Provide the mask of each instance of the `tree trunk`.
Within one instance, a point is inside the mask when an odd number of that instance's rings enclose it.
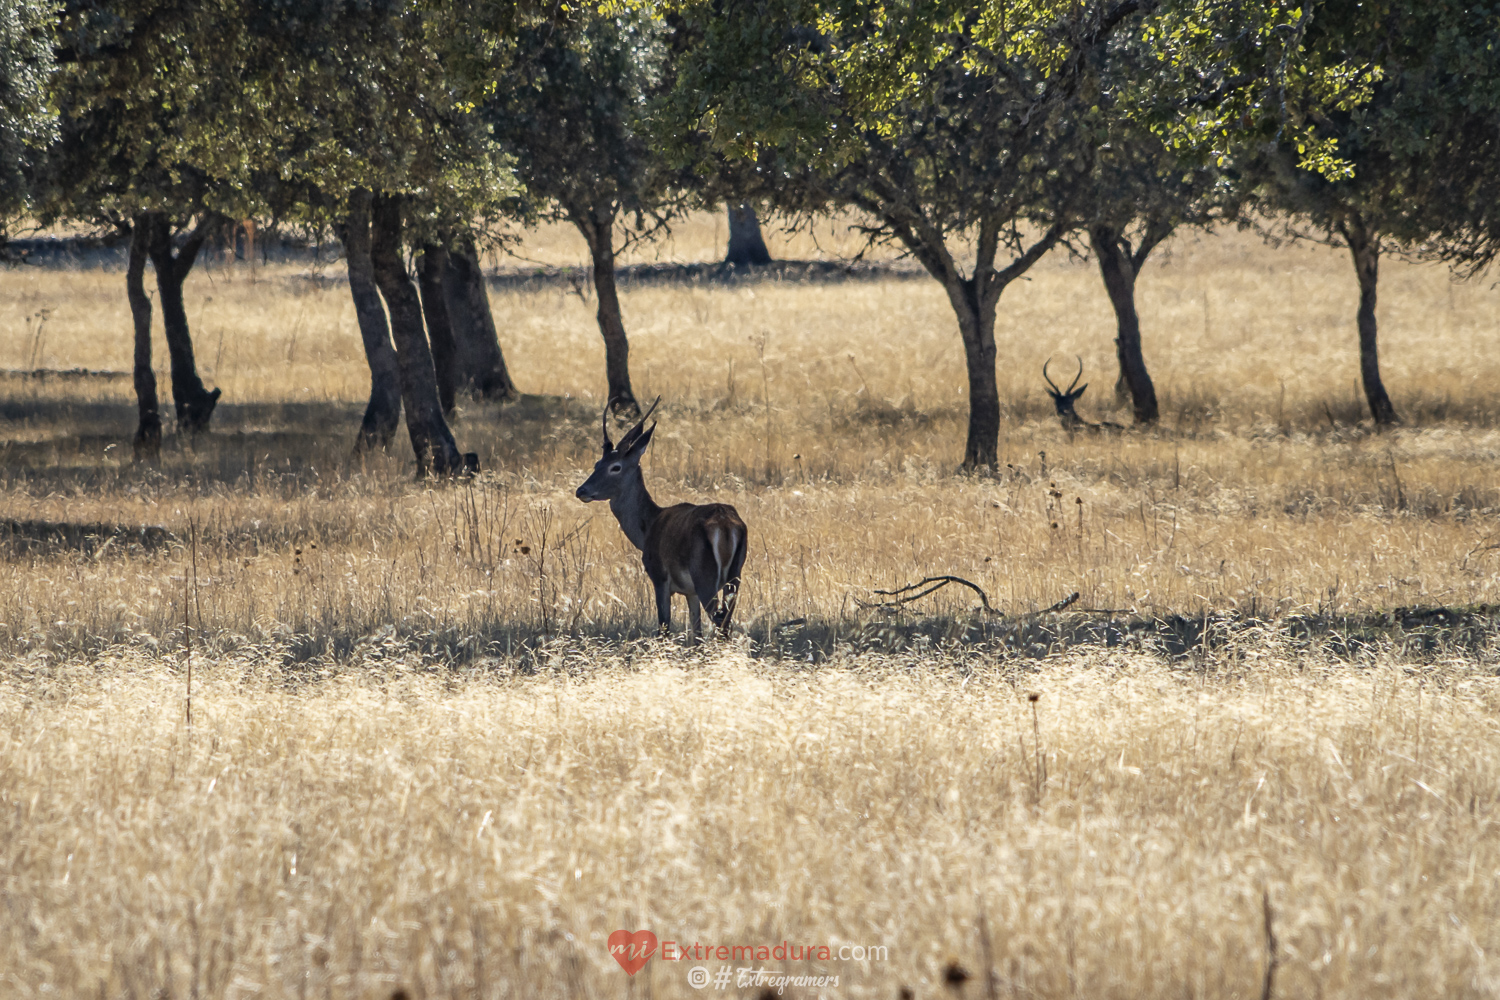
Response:
[[[152,366],[151,320],[152,306],[144,287],[144,272],[148,257],[151,237],[149,218],[137,215],[133,220],[126,276],[127,294],[134,326],[134,356],[133,379],[138,405],[138,427],[133,443],[136,460],[154,463],[159,461],[162,431],[156,380]]]
[[[196,370],[193,346],[182,293],[183,285],[211,228],[221,225],[222,217],[207,212],[174,254],[169,218],[163,213],[148,213],[150,236],[148,250],[154,266],[171,366],[173,400],[179,427],[192,434],[206,430],[221,393],[219,389],[207,391]]]
[[[1154,423],[1159,415],[1156,393],[1143,358],[1139,322],[1135,306],[1135,286],[1139,263],[1144,263],[1144,254],[1139,261],[1133,259],[1128,247],[1121,243],[1122,233],[1107,226],[1096,226],[1089,233],[1103,280],[1117,319],[1116,347],[1121,379],[1125,384],[1131,397],[1135,423],[1139,425]]]
[[[445,294],[445,276],[448,269],[448,251],[437,244],[425,244],[422,251],[419,274],[420,298],[431,347],[440,401],[444,414],[451,417],[456,407],[456,394],[459,378],[457,350]]]
[[[756,212],[749,203],[728,206],[729,236],[725,262],[726,266],[741,267],[770,264],[772,259],[764,242]]]
[[[1339,227],[1351,252],[1359,283],[1360,297],[1357,318],[1360,353],[1360,367],[1363,386],[1373,419],[1378,426],[1390,426],[1401,422],[1385,389],[1380,373],[1377,338],[1376,304],[1380,248],[1378,234],[1366,226],[1360,216],[1356,215]]]
[[[969,418],[963,465],[965,470],[994,469],[998,464],[998,437],[1000,422],[1000,409],[996,371],[996,348],[994,332],[997,299],[986,302],[978,293],[975,281],[971,278],[954,280],[948,284],[947,290],[958,320],[964,347],[968,380]]]
[[[396,350],[406,422],[420,474],[449,475],[462,472],[466,466],[443,415],[432,356],[424,330],[421,302],[401,258],[401,197],[397,195],[375,195],[371,202],[371,259],[375,280],[386,303]]]
[[[904,229],[903,241],[927,271],[943,285],[957,317],[965,351],[970,409],[963,468],[970,471],[997,468],[1000,413],[996,367],[995,319],[1000,296],[1009,283],[1022,275],[1058,242],[1066,228],[1066,221],[1055,221],[1045,234],[1000,271],[994,268],[1002,224],[993,218],[980,219],[973,275],[963,279],[939,231],[934,228],[920,235],[909,228],[909,218],[904,214],[885,217]],[[873,205],[865,206],[875,215],[886,209]]]
[[[477,251],[471,238],[463,235],[448,256],[444,288],[459,361],[459,384],[486,400],[506,400],[516,398],[518,392],[510,376],[502,353]]]
[[[632,389],[629,368],[629,346],[622,320],[615,279],[615,260],[612,242],[613,234],[614,212],[612,208],[592,211],[586,216],[574,214],[574,221],[582,231],[590,247],[594,281],[598,302],[597,319],[605,344],[608,407],[615,413],[624,416],[639,415],[640,408]]]
[[[344,245],[352,298],[364,348],[371,374],[371,391],[355,448],[356,455],[376,448],[387,449],[395,435],[401,418],[401,387],[398,361],[391,339],[385,314],[375,280],[370,251],[370,191],[362,190],[351,193],[349,215],[339,234]]]

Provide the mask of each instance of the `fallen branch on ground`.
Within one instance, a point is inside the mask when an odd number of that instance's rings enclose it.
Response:
[[[992,607],[984,590],[977,585],[965,579],[949,575],[929,577],[907,586],[890,590],[875,589],[872,593],[897,598],[893,601],[867,602],[856,600],[861,606],[868,608],[892,608],[899,607],[935,592],[953,582],[966,587],[978,594],[985,611],[992,614],[1001,614]],[[929,588],[902,598],[901,595],[925,587]]]
[[[1000,611],[992,606],[985,591],[971,581],[953,575],[930,576],[910,585],[890,590],[875,589],[872,593],[896,599],[887,601],[869,602],[855,600],[864,608],[897,608],[931,594],[950,584],[955,583],[973,590],[979,596],[984,612],[995,615],[1002,615]],[[1080,592],[1074,592],[1053,605],[1032,614],[1033,616],[1062,611],[1080,600]]]
[[[1077,602],[1080,598],[1080,592],[1073,592],[1069,596],[1046,608],[1034,613],[1036,615],[1040,615],[1049,613],[1062,611]]]

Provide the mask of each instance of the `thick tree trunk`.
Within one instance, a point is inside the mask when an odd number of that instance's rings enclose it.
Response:
[[[772,259],[764,242],[758,218],[753,207],[747,203],[736,204],[728,205],[729,229],[728,246],[724,263],[728,266],[741,267],[770,264]]]
[[[1000,424],[1000,409],[996,371],[996,349],[994,330],[997,300],[986,301],[978,293],[973,278],[951,281],[947,289],[958,320],[964,347],[968,380],[969,418],[963,466],[967,470],[994,469],[998,464],[998,436]]]
[[[1121,378],[1129,392],[1136,424],[1149,424],[1157,421],[1159,414],[1156,393],[1143,358],[1139,321],[1135,306],[1135,286],[1139,263],[1144,263],[1144,254],[1139,261],[1133,258],[1128,247],[1121,244],[1122,233],[1107,226],[1098,226],[1090,229],[1089,235],[1106,289],[1117,318],[1116,346]]]
[[[471,238],[463,236],[448,255],[444,288],[459,361],[460,386],[487,400],[506,400],[516,398],[518,392],[510,376],[502,353],[477,251]]]
[[[134,356],[133,379],[138,405],[138,426],[133,443],[136,461],[155,462],[159,460],[162,434],[156,379],[152,366],[151,320],[153,307],[144,287],[144,273],[149,254],[151,236],[149,219],[143,215],[133,218],[126,277],[127,294],[134,326]]]
[[[148,213],[150,236],[148,248],[154,266],[165,332],[171,363],[171,377],[174,407],[180,428],[192,434],[206,430],[221,393],[219,389],[207,391],[196,370],[193,346],[182,293],[183,285],[210,230],[221,223],[222,218],[211,213],[206,215],[189,235],[180,249],[173,251],[170,221],[164,213]]]
[[[440,400],[445,415],[451,416],[455,411],[457,389],[459,381],[459,359],[449,313],[445,288],[449,253],[439,245],[425,244],[422,250],[419,274],[420,299],[432,352]]]
[[[607,388],[610,409],[617,414],[628,417],[639,414],[640,408],[632,390],[629,367],[629,346],[622,319],[616,285],[613,233],[614,209],[596,209],[585,216],[574,214],[574,221],[582,230],[591,252],[594,283],[598,301],[597,320],[605,343]]]
[[[370,252],[370,191],[357,191],[350,196],[350,213],[339,234],[344,245],[352,298],[371,377],[371,391],[355,448],[356,455],[377,448],[386,449],[394,439],[401,417],[401,387],[398,359],[392,344],[385,313],[376,284]]]
[[[1383,384],[1379,367],[1377,335],[1376,304],[1380,248],[1378,236],[1357,215],[1339,227],[1351,252],[1360,288],[1360,298],[1357,316],[1360,354],[1360,367],[1363,386],[1373,419],[1378,426],[1388,426],[1400,423],[1399,418]]]
[[[432,356],[424,330],[421,301],[401,258],[401,196],[375,195],[371,207],[371,261],[376,282],[386,304],[397,355],[407,427],[420,474],[450,475],[462,472],[466,466],[443,415]]]
[[[965,351],[970,409],[963,468],[972,471],[997,468],[1000,413],[996,367],[995,319],[1000,296],[1009,283],[1022,275],[1060,240],[1066,228],[1066,221],[1055,222],[1046,233],[1004,268],[997,271],[994,266],[1002,224],[994,219],[981,219],[976,248],[974,273],[963,279],[942,236],[935,228],[920,234],[910,229],[910,216],[904,213],[885,217],[903,231],[903,241],[930,274],[943,285],[957,317]],[[875,203],[864,207],[876,214],[889,210]]]

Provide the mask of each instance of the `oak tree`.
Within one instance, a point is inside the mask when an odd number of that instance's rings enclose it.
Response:
[[[629,348],[616,285],[616,258],[626,244],[661,233],[673,217],[688,205],[682,175],[659,157],[641,130],[640,115],[670,79],[662,26],[647,12],[594,13],[582,8],[555,22],[520,28],[513,71],[497,88],[484,108],[497,136],[512,156],[526,195],[516,206],[520,215],[570,221],[583,236],[590,253],[599,327],[605,344],[607,395],[611,409],[623,415],[640,412],[630,377]]]
[[[1493,39],[1500,37],[1500,4],[1425,3],[1338,1],[1317,5],[1306,36],[1309,63],[1347,67],[1347,87],[1337,98],[1292,103],[1292,113],[1305,121],[1305,133],[1337,153],[1341,169],[1320,169],[1303,162],[1304,144],[1286,136],[1266,146],[1254,162],[1263,204],[1288,216],[1287,231],[1294,237],[1315,239],[1348,249],[1359,289],[1356,322],[1361,383],[1376,426],[1393,425],[1400,419],[1381,376],[1376,309],[1380,260],[1392,254],[1420,255],[1424,248],[1461,259],[1483,245],[1484,214],[1493,219],[1494,174],[1500,135],[1500,57]]]
[[[161,429],[150,341],[151,302],[144,289],[145,263],[152,262],[171,363],[172,395],[178,426],[192,434],[206,429],[221,393],[207,389],[197,371],[182,289],[207,237],[228,218],[249,214],[256,202],[243,161],[225,156],[210,164],[201,152],[218,132],[225,113],[243,98],[237,86],[244,21],[234,0],[191,4],[161,0],[72,0],[59,10],[57,60],[52,99],[58,108],[60,137],[36,183],[38,212],[43,221],[66,219],[129,235],[130,257],[125,279],[135,327],[135,382],[140,419],[135,442],[138,457],[153,459],[160,448]]]
[[[975,470],[996,466],[1000,416],[994,331],[1000,295],[1074,227],[1073,199],[1091,168],[1094,146],[1088,103],[1079,100],[1079,83],[1114,31],[1142,10],[1136,0],[1051,5],[1020,2],[867,5],[851,2],[781,2],[749,6],[688,6],[683,11],[702,40],[681,61],[673,94],[658,105],[656,135],[670,149],[674,136],[705,135],[713,147],[773,177],[780,208],[804,213],[851,205],[868,216],[871,239],[896,243],[942,284],[957,320],[966,360],[969,415],[962,467]]]

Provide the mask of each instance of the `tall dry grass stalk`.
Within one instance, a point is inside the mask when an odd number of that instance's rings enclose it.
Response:
[[[939,996],[950,962],[975,975],[968,996],[1259,997],[1267,960],[1262,894],[1271,902],[1278,997],[1487,997],[1500,990],[1499,686],[1491,670],[1452,665],[1414,672],[1383,656],[1362,671],[1291,658],[1267,645],[1248,659],[1185,672],[1137,656],[1061,656],[1024,675],[951,660],[862,658],[809,673],[756,667],[740,654],[579,657],[532,677],[429,674],[418,661],[364,659],[319,675],[281,673],[274,650],[228,658],[200,676],[192,730],[181,723],[181,675],[131,655],[81,665],[14,664],[0,694],[0,985],[12,996],[386,997],[399,987],[416,997],[693,996],[688,969],[755,966],[840,977],[833,997]],[[606,954],[605,937],[621,927],[688,944],[808,943],[889,948],[886,962],[652,962],[631,982]]]

